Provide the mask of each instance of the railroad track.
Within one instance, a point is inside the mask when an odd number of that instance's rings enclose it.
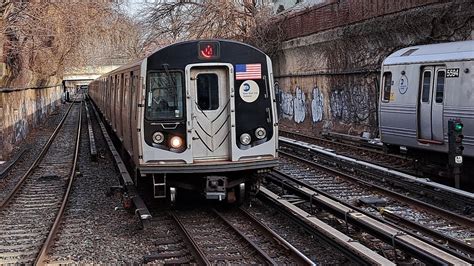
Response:
[[[474,194],[446,186],[426,179],[408,175],[398,172],[388,168],[380,167],[369,162],[361,161],[335,153],[331,150],[303,142],[284,138],[280,138],[280,150],[282,155],[292,156],[297,159],[346,177],[356,182],[367,185],[398,197],[415,204],[421,204],[426,208],[430,207],[431,211],[455,219],[458,223],[472,225],[474,217],[474,213],[472,209],[474,205]]]
[[[0,165],[0,179],[4,178],[17,163],[22,157],[25,153],[28,148],[26,147],[24,147],[14,155],[9,162],[8,162],[4,165]]]
[[[173,220],[175,224],[174,228],[179,228],[181,234],[171,233],[164,234],[162,239],[157,239],[158,253],[145,256],[143,262],[171,263],[166,259],[171,259],[172,263],[222,264],[286,264],[309,265],[314,264],[287,242],[257,220],[242,208],[228,211],[222,211],[200,208],[192,210],[183,210],[171,212],[164,223],[169,225]],[[184,245],[188,249],[183,249]]]
[[[155,212],[150,222],[150,227],[146,230],[153,230],[146,235],[153,235],[155,248],[150,252],[143,256],[143,263],[164,264],[195,264],[202,265],[206,264],[206,260],[204,259],[204,255],[200,253],[200,250],[196,249],[189,237],[182,229],[173,214],[164,212],[158,213]]]
[[[313,136],[309,136],[295,132],[292,132],[280,129],[279,132],[281,136],[287,137],[293,139],[307,142],[315,145],[319,145],[337,151],[338,154],[345,155],[360,159],[365,161],[369,161],[382,166],[389,167],[408,174],[417,174],[418,172],[417,161],[411,157],[395,154],[388,154],[382,150],[381,146],[370,145],[366,142],[356,143],[355,142],[349,143],[347,141],[337,140],[333,138],[324,138]]]
[[[221,211],[216,213],[229,224],[241,231],[246,237],[255,243],[275,261],[279,265],[289,265],[293,264],[300,265],[311,265],[315,264],[281,237],[262,223],[255,217],[243,208],[237,209],[230,209],[226,211]]]
[[[359,265],[396,265],[391,260],[395,261],[396,254],[398,253],[396,249],[381,243],[384,249],[383,251],[388,250],[394,252],[392,260],[387,252],[380,252],[384,254],[378,254],[373,247],[375,245],[368,246],[349,235],[349,229],[353,225],[346,224],[342,229],[340,223],[336,224],[332,223],[333,218],[322,212],[316,212],[311,208],[301,205],[305,203],[311,203],[311,195],[305,195],[305,197],[299,197],[295,195],[281,193],[280,187],[268,183],[264,186],[261,186],[258,195],[260,199],[270,205],[272,209],[278,210],[290,220],[322,242],[325,242],[337,250],[337,252],[344,254],[347,260],[343,263],[350,262]],[[371,237],[371,241],[380,241]],[[286,191],[290,188],[285,183]],[[294,191],[298,192],[296,187]]]
[[[366,180],[362,180],[347,173],[318,163],[321,159],[312,155],[308,160],[308,149],[303,149],[301,153],[291,154],[284,152],[280,152],[281,157],[280,176],[290,176],[301,183],[312,187],[316,193],[325,193],[332,196],[341,201],[354,207],[362,205],[362,211],[390,222],[399,224],[410,229],[412,233],[423,235],[425,239],[449,253],[456,254],[472,263],[473,248],[471,243],[473,235],[472,229],[473,225],[472,219],[437,207],[425,202],[419,201],[405,195],[386,189],[386,185],[377,185]],[[442,243],[442,246],[435,243]],[[432,214],[434,209],[436,213]]]
[[[7,162],[1,166],[0,175],[0,202],[7,197],[10,191],[14,188],[16,184],[31,166],[31,162],[35,160],[41,152],[42,148],[46,144],[56,128],[61,121],[68,109],[69,108],[63,108],[57,113],[51,114],[51,116],[42,127],[32,132],[25,142],[28,143]]]
[[[82,104],[71,104],[66,114],[44,147],[40,154],[14,188],[3,200],[0,204],[0,251],[0,264],[31,264],[41,261],[54,234],[63,212],[74,176],[80,138],[81,122],[81,112]]]

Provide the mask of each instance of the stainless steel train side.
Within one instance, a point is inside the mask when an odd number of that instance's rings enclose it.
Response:
[[[463,41],[446,43],[408,47],[397,51],[386,58],[382,65],[379,107],[379,125],[381,140],[387,144],[448,153],[448,120],[454,118],[460,119],[464,125],[464,156],[474,157],[474,41]]]

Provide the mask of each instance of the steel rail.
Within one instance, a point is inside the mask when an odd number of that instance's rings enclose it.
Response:
[[[242,238],[256,250],[259,254],[261,256],[265,259],[267,264],[274,265],[278,264],[271,258],[271,257],[256,244],[250,239],[240,230],[236,227],[227,219],[220,214],[217,210],[213,209],[212,211],[227,225],[236,233]]]
[[[387,243],[405,251],[413,255],[417,258],[429,264],[444,265],[442,264],[465,265],[471,265],[470,259],[467,259],[459,254],[455,255],[443,248],[439,245],[427,242],[408,232],[397,226],[382,220],[356,207],[350,205],[328,194],[290,176],[284,173],[274,171],[269,174],[268,179],[274,182],[278,185],[284,186],[308,199],[312,203],[318,203],[340,218],[357,226],[369,231]]]
[[[189,247],[191,247],[197,261],[197,264],[202,265],[211,265],[211,263],[207,258],[204,252],[199,246],[194,239],[186,229],[174,212],[171,212],[170,215],[176,223],[178,227],[182,233],[185,237],[185,241],[186,241]]]
[[[71,104],[57,127],[50,137],[40,153],[36,159],[27,171],[20,179],[13,189],[8,195],[0,204],[0,210],[4,208],[10,201],[13,197],[19,190],[25,181],[31,174],[36,167],[46,154],[58,133],[59,131],[62,127],[68,115],[74,104]]]
[[[374,145],[376,147],[372,148],[363,147],[343,142],[338,142],[331,140],[312,136],[308,136],[300,133],[287,131],[280,129],[279,128],[279,132],[281,132],[286,135],[291,135],[316,141],[319,141],[332,144],[333,145],[343,146],[364,151],[381,155],[404,160],[408,160],[413,163],[413,159],[409,158],[410,157],[394,154],[388,154],[382,151],[381,151],[379,147]],[[367,143],[363,143],[361,144],[365,144]]]
[[[389,196],[402,202],[420,207],[457,222],[470,228],[474,228],[474,222],[469,218],[459,215],[456,213],[446,210],[430,204],[407,196],[390,190],[381,186],[376,185],[360,179],[354,176],[317,163],[285,152],[279,152],[281,154],[322,169],[324,170],[352,180],[368,188],[373,189]],[[426,234],[435,239],[440,240],[440,242],[446,243],[454,249],[461,250],[467,254],[474,254],[474,247],[457,239],[450,237],[412,221],[390,212],[386,211],[383,208],[378,210],[382,213],[381,214],[394,221],[399,222],[411,227],[412,229]],[[449,252],[455,254],[450,250],[446,250]]]
[[[294,205],[286,199],[279,196],[268,189],[262,186],[258,194],[257,195],[262,199],[278,207],[277,209],[304,228],[304,229],[320,238],[327,243],[343,253],[353,262],[359,265],[396,265],[386,258],[372,250],[355,240],[310,214]]]
[[[94,134],[92,126],[91,118],[87,102],[85,102],[85,107],[87,118],[88,132],[90,148],[90,154],[92,162],[97,160],[97,150],[95,141]]]
[[[437,190],[445,191],[465,199],[467,203],[474,205],[474,193],[472,193],[445,185],[433,182],[426,178],[421,178],[382,166],[377,165],[372,163],[342,155],[337,154],[334,150],[322,147],[304,142],[283,137],[279,139],[279,143],[284,143],[296,147],[300,147],[319,155],[323,155],[327,157],[337,158],[341,162],[355,166],[359,166],[362,170],[362,167],[370,169],[381,173],[392,179],[398,178],[416,182],[417,184],[429,187],[433,189],[432,194]],[[443,196],[439,192],[436,196]]]
[[[454,221],[465,226],[474,227],[474,220],[470,218],[425,202],[420,200],[409,197],[399,193],[395,192],[383,187],[361,179],[349,173],[329,167],[305,158],[302,158],[280,150],[279,153],[286,156],[296,159],[333,173],[344,176],[365,186],[369,186],[374,188],[381,192],[385,193],[411,204],[419,205],[433,212],[437,213]],[[413,182],[408,181],[388,175],[384,178],[391,180],[389,181],[403,187],[409,187],[412,191]],[[453,202],[453,198],[439,191],[422,187],[416,187],[426,191],[432,195],[441,198],[445,198]],[[360,166],[357,170],[371,176],[375,174],[362,166]],[[307,153],[307,148],[300,147],[286,142],[285,145],[289,145],[300,149],[304,149]],[[465,204],[470,204],[471,200],[472,199],[466,198]],[[350,163],[350,165],[353,167],[358,165]],[[338,161],[341,163],[348,163],[350,162]],[[376,179],[381,179],[377,175]],[[451,191],[447,191],[448,193],[452,193]]]
[[[2,169],[0,171],[0,179],[1,179],[6,176],[17,162],[25,153],[28,148],[24,148],[19,151],[10,161],[6,162]]]
[[[259,227],[261,231],[265,232],[271,239],[275,239],[278,243],[281,246],[285,249],[290,251],[291,256],[296,263],[296,265],[315,265],[315,263],[313,262],[302,253],[280,236],[267,226],[260,221],[246,210],[241,207],[238,209],[253,223]]]
[[[230,230],[237,234],[237,236],[247,244],[251,246],[254,251],[257,252],[260,260],[263,258],[264,261],[261,261],[261,263],[272,265],[276,265],[276,262],[265,252],[261,249],[252,241],[246,236],[237,228],[225,218],[217,211],[215,209],[211,209],[217,219],[222,221]],[[206,252],[204,252],[191,234],[181,222],[179,217],[173,213],[174,219],[178,221],[181,229],[192,243],[194,248],[199,251],[199,253],[206,257]],[[214,264],[214,262],[210,261],[206,258],[206,261],[210,264]]]
[[[453,247],[455,249],[460,250],[466,254],[474,254],[474,248],[473,246],[454,238],[449,236],[447,236],[434,230],[424,226],[416,222],[409,220],[389,211],[385,210],[383,209],[379,209],[380,213],[388,220],[395,224],[402,224],[413,229],[415,231],[422,232],[432,237],[437,239],[445,245]],[[466,257],[466,259],[471,261],[474,265],[474,259]]]
[[[77,129],[77,133],[75,145],[75,149],[73,163],[69,177],[68,187],[63,196],[63,200],[60,208],[57,214],[54,222],[51,228],[47,238],[44,243],[35,261],[34,265],[44,265],[44,262],[47,256],[47,253],[55,237],[60,225],[61,220],[63,216],[65,208],[72,190],[72,187],[76,173],[77,163],[79,155],[81,138],[82,120],[82,106],[84,102],[81,101],[78,124]]]
[[[265,258],[266,262],[271,265],[277,265],[276,261],[275,261],[264,251],[256,244],[242,232],[239,228],[235,227],[231,222],[215,209],[211,210],[223,221],[235,232],[256,250],[261,256]]]

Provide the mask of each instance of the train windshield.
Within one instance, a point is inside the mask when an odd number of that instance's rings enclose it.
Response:
[[[148,74],[148,82],[146,118],[150,120],[159,120],[178,119],[183,117],[184,109],[183,87],[182,74],[181,72],[154,72]]]

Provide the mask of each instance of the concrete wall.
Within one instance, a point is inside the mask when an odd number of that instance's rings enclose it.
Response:
[[[47,116],[61,104],[61,99],[62,89],[60,86],[48,87],[50,88],[14,90],[0,89],[0,160],[8,159],[13,148],[22,142],[31,131],[34,128],[42,124]]]
[[[287,37],[280,50],[273,58],[280,112],[280,122],[283,127],[288,127],[311,134],[317,134],[323,131],[334,131],[343,133],[356,134],[367,131],[377,135],[377,105],[379,70],[383,59],[391,53],[403,47],[422,44],[471,39],[474,35],[474,4],[471,0],[461,1],[416,0],[405,1],[376,0],[331,1],[287,18],[282,25]]]

